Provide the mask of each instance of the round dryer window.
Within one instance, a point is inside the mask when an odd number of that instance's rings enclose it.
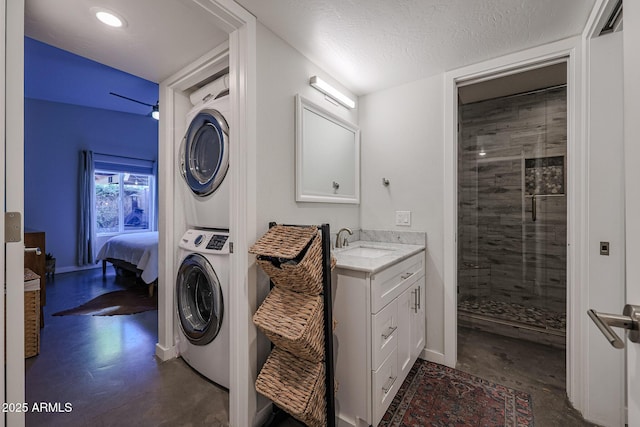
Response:
[[[210,343],[217,335],[222,325],[224,308],[222,292],[218,278],[210,263],[200,254],[190,254],[185,258],[180,267],[177,276],[176,287],[177,309],[180,326],[185,335],[190,342],[197,345],[205,345]]]
[[[181,163],[180,167],[182,175],[192,192],[198,196],[204,197],[214,192],[224,180],[229,166],[229,153],[228,140],[229,130],[228,125],[223,115],[216,110],[206,109],[199,112],[191,122],[182,143],[180,151]]]

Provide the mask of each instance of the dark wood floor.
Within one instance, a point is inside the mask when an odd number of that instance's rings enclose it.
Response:
[[[39,355],[26,360],[26,400],[32,406],[34,402],[60,403],[60,407],[70,404],[71,412],[27,413],[26,426],[201,426],[228,426],[228,393],[199,375],[179,358],[162,363],[155,357],[155,345],[157,341],[157,310],[132,315],[110,316],[51,316],[56,312],[79,305],[103,293],[133,285],[131,280],[120,280],[109,267],[107,277],[103,279],[101,269],[56,275],[47,285],[47,305],[44,310],[45,326],[41,331],[41,347]]]

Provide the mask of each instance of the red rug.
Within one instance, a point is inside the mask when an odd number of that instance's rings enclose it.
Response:
[[[378,427],[417,426],[423,427],[430,426],[476,426],[480,427],[495,426],[533,426],[532,402],[529,394],[506,387],[445,366],[425,361],[419,359],[410,371]]]

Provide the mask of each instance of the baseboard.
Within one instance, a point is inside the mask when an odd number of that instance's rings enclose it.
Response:
[[[253,426],[256,427],[264,425],[266,421],[267,421],[271,414],[273,406],[272,403],[268,403],[268,404],[264,406],[261,410],[257,411],[254,421]]]
[[[426,349],[423,349],[419,356],[421,359],[440,364],[445,365],[445,357],[443,353],[438,352],[431,350],[424,348]]]
[[[166,361],[177,357],[178,356],[177,347],[175,346],[168,347],[164,347],[157,343],[156,346],[156,350],[155,352],[157,357],[162,361]]]

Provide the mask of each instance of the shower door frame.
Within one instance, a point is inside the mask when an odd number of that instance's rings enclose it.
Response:
[[[583,139],[584,108],[582,103],[583,83],[582,45],[580,37],[574,37],[445,73],[445,117],[444,188],[444,349],[441,362],[454,368],[457,360],[457,224],[458,183],[457,178],[458,122],[458,86],[472,82],[476,83],[545,66],[555,62],[565,61],[567,65],[567,189],[567,332],[566,341],[567,395],[577,409],[582,409],[584,402],[584,382],[583,375],[586,364],[582,349],[584,332],[586,328],[585,300],[587,278],[584,267],[588,262],[586,246],[587,229],[584,214],[588,208],[586,193],[586,148],[577,142]]]

